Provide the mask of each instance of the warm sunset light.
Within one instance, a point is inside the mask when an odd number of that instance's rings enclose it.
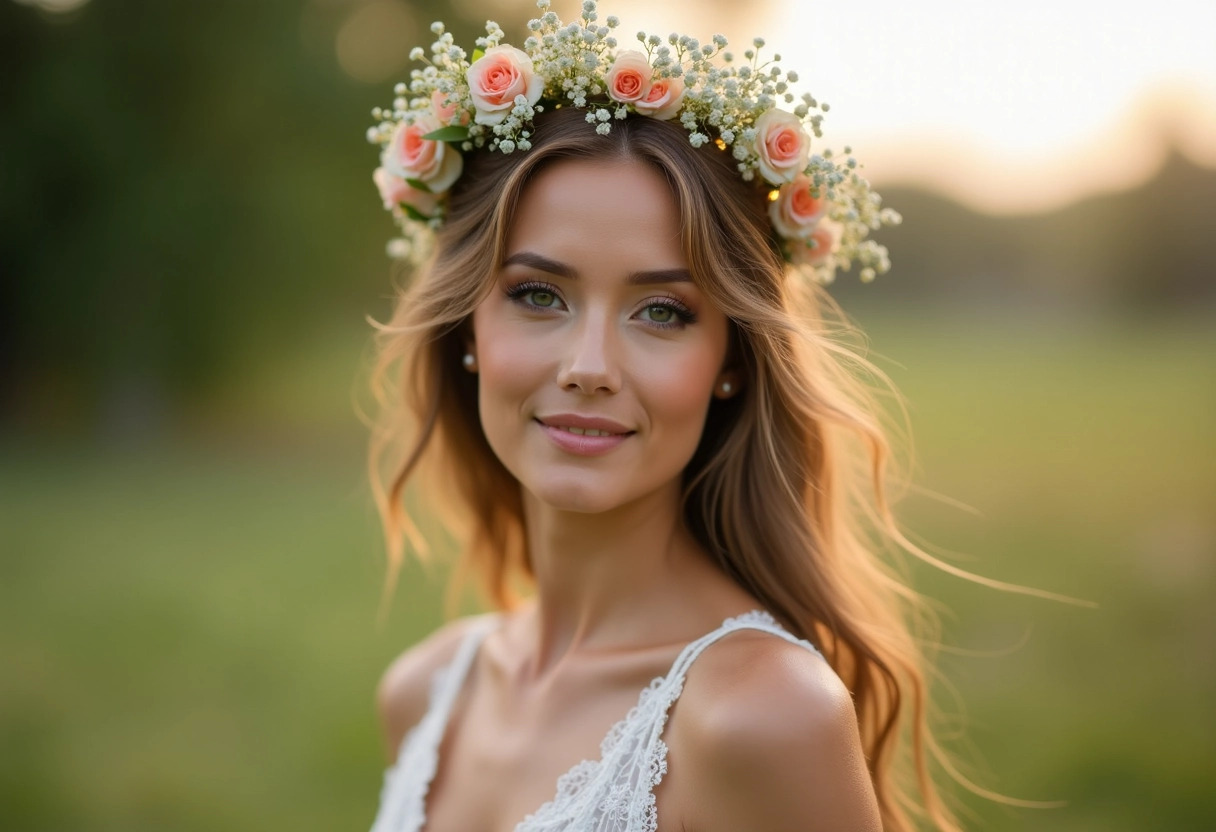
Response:
[[[834,105],[824,127],[830,145],[855,144],[876,180],[930,185],[979,207],[1000,212],[1045,209],[1093,192],[1129,187],[1150,176],[1171,140],[1196,160],[1216,167],[1216,4],[1199,0],[1162,0],[1149,6],[1128,2],[1099,3],[1092,0],[1029,0],[1015,4],[983,4],[959,0],[885,1],[845,6],[797,0],[777,0],[755,11],[725,10],[707,13],[704,4],[684,1],[662,4],[624,0],[614,3],[627,28],[711,34],[716,26],[742,51],[754,35],[764,35],[768,54],[782,52],[785,66],[798,70],[808,91]]]

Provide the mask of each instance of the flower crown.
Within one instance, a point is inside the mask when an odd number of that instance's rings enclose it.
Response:
[[[441,22],[432,24],[431,58],[418,46],[409,55],[427,66],[412,71],[409,85],[397,84],[393,106],[371,111],[378,124],[368,129],[367,140],[382,147],[381,163],[372,176],[386,208],[391,211],[404,235],[388,244],[389,255],[419,262],[428,254],[433,231],[443,224],[446,194],[463,172],[463,153],[482,151],[510,153],[530,150],[534,117],[548,108],[572,107],[586,110],[586,119],[601,136],[631,113],[661,120],[678,119],[695,148],[710,142],[733,155],[742,178],[768,188],[769,216],[786,262],[817,282],[830,283],[837,269],[859,268],[860,280],[867,282],[890,268],[886,247],[866,238],[871,230],[901,221],[858,172],[858,164],[846,146],[842,162],[829,150],[811,154],[811,136],[821,137],[821,121],[829,106],[804,93],[791,112],[778,108],[778,100],[793,105],[796,73],[782,71],[773,60],[760,63],[758,53],[765,43],[758,37],[744,54],[747,63],[737,65],[722,34],[703,45],[689,36],[636,35],[645,51],[617,49],[615,16],[599,25],[596,0],[583,0],[581,23],[562,24],[547,0],[536,1],[543,15],[530,21],[523,49],[500,43],[505,36],[498,24],[490,20],[470,60]]]

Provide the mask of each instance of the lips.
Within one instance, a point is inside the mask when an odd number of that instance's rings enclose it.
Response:
[[[635,432],[622,424],[606,418],[581,416],[576,414],[556,414],[537,418],[536,422],[555,445],[563,451],[580,456],[595,456],[609,452],[629,439]]]
[[[547,427],[565,430],[575,435],[627,435],[636,432],[621,423],[602,417],[585,416],[576,414],[553,414],[553,415],[537,417],[537,421]]]

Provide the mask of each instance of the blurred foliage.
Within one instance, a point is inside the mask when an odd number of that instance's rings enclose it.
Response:
[[[362,434],[348,398],[369,333],[364,314],[385,317],[391,272],[382,249],[392,230],[369,181],[376,154],[362,139],[372,105],[386,103],[391,83],[362,84],[340,71],[334,45],[350,18],[374,0],[215,0],[201,4],[97,0],[63,16],[0,0],[0,505],[0,655],[0,803],[5,829],[328,829],[367,826],[375,806],[381,759],[370,703],[376,678],[391,656],[439,622],[441,577],[410,568],[387,627],[374,626],[381,575],[380,540],[363,477]],[[1216,174],[1174,155],[1151,183],[1041,216],[989,218],[926,192],[884,189],[906,224],[885,234],[897,269],[871,288],[844,277],[834,291],[873,337],[875,351],[912,403],[921,484],[970,503],[977,516],[915,494],[903,506],[908,525],[928,539],[982,558],[960,564],[986,575],[1096,600],[1096,612],[1001,594],[917,568],[918,584],[948,607],[947,643],[992,657],[946,654],[943,664],[966,706],[964,758],[979,783],[1021,798],[1070,801],[1065,809],[1030,813],[971,799],[976,830],[1197,830],[1216,815],[1216,725],[1208,713],[1216,696],[1216,465]],[[401,48],[426,40],[426,22],[482,11],[467,2],[396,4],[417,27]],[[475,30],[468,21],[452,27],[466,43]]]
[[[932,193],[895,187],[882,188],[884,201],[900,210],[905,223],[882,233],[882,240],[893,252],[894,270],[883,281],[882,292],[872,292],[845,277],[832,292],[849,302],[896,304],[911,299],[926,299],[955,306],[1008,306],[1052,314],[1166,315],[1184,311],[1213,313],[1216,302],[1216,171],[1199,166],[1174,150],[1151,180],[1131,190],[1088,198],[1070,206],[1046,213],[1020,216],[986,216]]]
[[[392,232],[369,182],[377,154],[363,139],[373,105],[388,102],[392,84],[359,84],[338,71],[332,50],[336,32],[357,3],[280,0],[183,4],[143,0],[106,1],[60,17],[0,1],[0,106],[5,114],[0,126],[0,258],[7,273],[0,322],[5,397],[0,418],[81,427],[109,417],[133,396],[151,400],[151,417],[200,393],[259,351],[288,349],[320,322],[386,311],[368,300],[387,294],[384,244]],[[429,20],[439,3],[414,3],[414,19]],[[423,39],[423,25],[404,42]]]

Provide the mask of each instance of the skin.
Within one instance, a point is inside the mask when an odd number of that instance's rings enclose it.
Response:
[[[680,475],[696,448],[712,398],[737,394],[741,380],[728,363],[729,322],[689,279],[681,244],[678,207],[661,175],[639,162],[562,161],[544,170],[527,188],[513,222],[505,264],[493,277],[494,287],[473,314],[469,347],[479,381],[481,423],[491,446],[520,483],[538,595],[485,640],[454,709],[427,802],[427,832],[509,829],[554,796],[556,779],[581,760],[598,758],[599,742],[652,678],[665,674],[683,646],[733,616],[761,606],[714,565],[679,521]],[[743,631],[716,642],[694,663],[666,728],[670,771],[656,791],[660,832],[738,830],[878,830],[880,825],[849,694],[822,659],[769,634]],[[387,671],[379,688],[379,706],[390,760],[406,732],[426,711],[430,678],[454,653],[468,623],[457,620],[401,656]],[[574,456],[557,446],[537,419],[558,412],[611,418],[633,433],[603,456]]]

